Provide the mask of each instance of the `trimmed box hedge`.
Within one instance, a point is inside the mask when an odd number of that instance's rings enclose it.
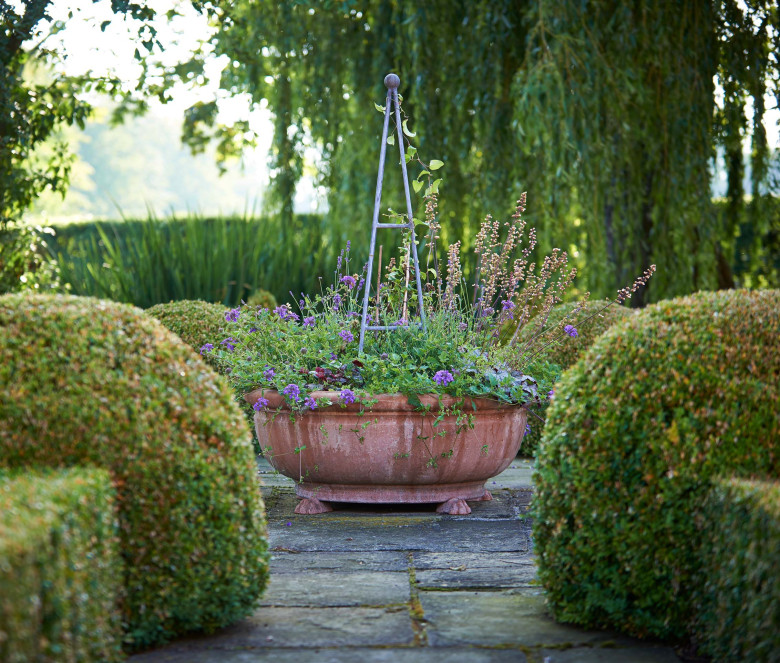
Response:
[[[124,561],[124,596],[121,605],[125,642],[131,648],[150,646],[190,630],[216,630],[252,612],[267,582],[268,562],[266,522],[249,430],[226,381],[162,324],[135,307],[89,298],[64,296],[10,295],[0,298],[0,384],[9,385],[0,392],[0,467],[93,465],[109,469],[117,490],[121,550]]]
[[[776,483],[729,479],[716,482],[705,503],[701,525],[702,536],[700,550],[701,574],[694,600],[696,613],[694,630],[701,652],[713,657],[714,661],[749,661],[753,663],[776,663],[780,658],[780,543],[780,485]]]
[[[201,353],[201,348],[208,343],[218,348],[219,342],[224,338],[222,330],[226,323],[225,315],[230,309],[220,304],[214,304],[198,300],[181,300],[155,305],[146,310],[147,314],[157,319],[167,328],[179,336],[183,341],[197,352],[202,355],[206,362],[215,367],[216,363],[213,359],[214,355],[208,352]]]
[[[110,475],[104,470],[76,468],[39,474],[0,474],[0,663],[28,663],[32,661],[101,662],[122,660],[121,633],[117,603],[121,586],[122,570],[118,547],[115,494]]]
[[[537,457],[534,535],[542,579],[555,618],[591,627],[616,628],[638,636],[684,636],[691,621],[699,538],[695,516],[714,478],[724,475],[780,477],[780,411],[777,406],[780,401],[780,291],[722,291],[659,302],[609,329],[559,381]]]

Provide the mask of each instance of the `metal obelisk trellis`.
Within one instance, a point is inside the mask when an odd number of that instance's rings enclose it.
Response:
[[[373,219],[365,286],[359,343],[359,352],[363,351],[366,331],[392,331],[403,325],[383,326],[378,325],[374,326],[368,325],[368,306],[373,267],[377,228],[405,228],[411,232],[411,252],[413,257],[420,321],[424,331],[426,328],[421,281],[411,201],[407,174],[398,89],[401,81],[397,75],[390,73],[384,78],[384,83],[388,90],[386,100],[377,181]],[[397,134],[407,211],[407,223],[380,223],[379,219],[387,140],[391,108],[394,108]]]

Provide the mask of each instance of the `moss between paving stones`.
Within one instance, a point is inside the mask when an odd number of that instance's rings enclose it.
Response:
[[[717,482],[708,497],[703,514],[702,538],[700,547],[701,575],[694,601],[696,613],[695,630],[701,651],[717,661],[750,661],[754,663],[777,661],[780,654],[780,575],[777,568],[780,549],[780,484],[731,479]]]
[[[0,476],[0,662],[61,661],[107,662],[121,660],[121,634],[116,606],[120,590],[121,562],[118,551],[114,491],[109,474],[102,470],[78,468],[59,472],[50,471],[39,474]]]
[[[179,300],[155,305],[146,310],[147,314],[152,316],[177,335],[198,353],[207,342],[216,346],[223,338],[222,329],[226,323],[225,314],[229,309],[223,305],[209,303],[198,300]],[[211,354],[204,353],[203,358],[215,367]]]
[[[554,335],[558,335],[558,340],[547,347],[537,360],[549,375],[541,375],[542,379],[550,379],[554,384],[563,372],[576,362],[604,332],[617,322],[638,312],[619,305],[609,305],[607,300],[587,301],[580,309],[580,303],[567,303],[556,306],[551,312],[545,325],[550,331],[545,334],[545,338],[552,339]],[[535,456],[543,431],[549,401],[545,400],[535,411],[538,416],[529,416],[529,433],[524,436],[519,452],[522,456]],[[519,343],[527,341],[539,332],[533,320],[518,333]],[[571,337],[565,334],[560,337],[562,326],[572,324],[578,331],[578,337]],[[538,377],[534,370],[533,375]]]
[[[691,620],[697,533],[694,516],[714,477],[722,474],[779,476],[780,468],[777,443],[780,438],[780,351],[780,291],[731,291],[696,295],[656,304],[608,330],[558,384],[537,459],[534,531],[542,578],[556,618],[593,627],[614,627],[636,635],[680,636]]]
[[[0,393],[0,464],[8,467],[94,465],[109,469],[118,493],[121,550],[125,563],[122,617],[127,643],[134,648],[159,643],[186,631],[222,627],[251,612],[266,584],[268,561],[265,518],[247,426],[224,380],[155,319],[132,307],[89,298],[9,295],[0,298],[0,383],[7,386]]]

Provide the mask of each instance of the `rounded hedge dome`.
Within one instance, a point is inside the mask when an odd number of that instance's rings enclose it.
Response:
[[[221,331],[226,322],[225,315],[229,309],[221,304],[214,304],[199,300],[180,300],[155,305],[146,310],[147,314],[157,319],[167,328],[175,333],[188,345],[200,353],[201,349],[205,344],[210,343],[216,347],[222,338]],[[212,363],[210,353],[203,353],[204,358],[208,363]]]
[[[682,636],[691,617],[691,595],[695,568],[696,512],[714,477],[721,475],[780,477],[780,351],[780,290],[703,293],[655,304],[609,329],[559,381],[537,456],[534,534],[540,570],[556,618],[588,626],[617,628],[636,635]]]
[[[151,645],[190,630],[211,630],[230,623],[252,611],[267,582],[268,560],[265,517],[247,425],[226,383],[172,333],[137,308],[80,296],[0,296],[0,467],[90,465],[109,469],[116,487],[125,578],[121,610],[127,645],[133,648]]]

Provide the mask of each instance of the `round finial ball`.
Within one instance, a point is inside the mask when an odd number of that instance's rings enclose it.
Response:
[[[389,89],[397,89],[400,85],[400,79],[395,73],[390,73],[384,78],[384,82],[385,86]]]

